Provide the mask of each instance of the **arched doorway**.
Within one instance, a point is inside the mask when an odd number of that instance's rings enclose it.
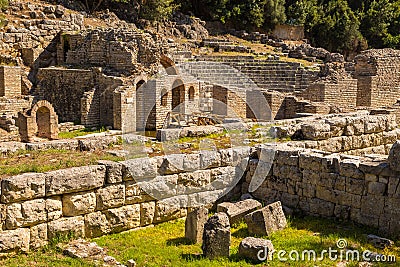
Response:
[[[172,107],[171,105],[172,111],[183,113],[185,112],[184,106],[185,98],[185,87],[182,81],[183,80],[178,79],[173,83],[172,90]]]
[[[144,80],[140,80],[140,81],[136,83],[136,91],[143,85],[146,83]]]
[[[35,134],[39,137],[46,138],[51,138],[51,118],[50,111],[47,107],[43,106],[37,110],[36,114],[37,134]]]
[[[188,94],[188,97],[189,101],[193,101],[194,99],[195,94],[195,90],[193,86],[190,86]]]

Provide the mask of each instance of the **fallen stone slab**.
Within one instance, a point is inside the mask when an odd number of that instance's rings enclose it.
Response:
[[[107,254],[105,249],[99,246],[94,242],[89,242],[82,239],[77,239],[79,240],[74,240],[67,244],[63,249],[63,254],[73,258],[88,259],[98,261],[102,261],[104,266],[114,266],[123,267],[124,265],[118,262],[115,258],[108,255]]]
[[[245,220],[248,227],[249,233],[253,235],[269,235],[276,231],[284,229],[287,225],[286,217],[283,212],[282,206],[280,201],[268,205],[261,209],[253,212],[245,216]]]
[[[219,212],[210,217],[206,223],[204,227],[203,238],[202,250],[205,257],[211,259],[215,259],[221,257],[229,257],[230,253],[230,245],[231,241],[230,230],[230,225],[228,216],[225,213]]]
[[[230,224],[232,225],[241,221],[245,216],[246,215],[262,207],[262,204],[256,200],[252,199],[248,199],[234,203],[228,202],[221,203],[217,205],[217,212],[223,212],[227,214],[229,218]]]
[[[378,248],[383,249],[387,247],[390,247],[394,245],[394,241],[393,241],[389,239],[380,237],[375,235],[369,234],[367,237],[369,243],[371,243],[374,247]]]
[[[208,219],[208,209],[204,208],[203,206],[192,211],[187,215],[185,223],[185,237],[191,241],[195,243],[199,243],[202,241],[204,226]]]
[[[274,252],[274,247],[271,241],[266,239],[250,237],[246,237],[246,238],[242,240],[239,246],[239,250],[238,254],[243,257],[251,260],[257,263],[262,262],[266,260],[271,260]]]

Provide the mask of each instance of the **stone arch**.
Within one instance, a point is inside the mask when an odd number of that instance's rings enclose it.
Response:
[[[160,63],[165,69],[168,75],[178,75],[179,73],[175,65],[174,61],[165,55],[161,55],[160,59]]]
[[[173,84],[172,87],[172,104],[171,109],[174,111],[181,112],[179,113],[184,113],[184,105],[183,105],[185,101],[185,87],[183,81],[180,79],[176,79]]]
[[[45,100],[41,100],[34,104],[32,108],[29,110],[19,113],[18,121],[20,134],[22,141],[29,142],[33,141],[35,137],[38,137],[50,139],[58,139],[58,117],[51,103]]]

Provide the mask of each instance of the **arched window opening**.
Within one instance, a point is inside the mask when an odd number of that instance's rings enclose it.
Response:
[[[188,95],[189,101],[193,101],[194,100],[195,90],[193,86],[192,85],[189,89]]]

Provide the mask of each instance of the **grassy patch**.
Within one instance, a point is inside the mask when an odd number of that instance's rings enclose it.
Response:
[[[60,132],[58,136],[61,139],[71,139],[76,137],[88,135],[88,134],[99,133],[107,131],[105,128],[102,128],[97,130],[83,129],[74,131],[66,132]]]
[[[243,223],[236,225],[231,231],[232,236],[231,243],[231,256],[226,259],[211,261],[202,257],[201,245],[188,242],[184,237],[184,219],[171,222],[164,223],[151,228],[105,236],[93,240],[99,245],[107,249],[109,255],[114,256],[120,263],[125,263],[132,258],[141,266],[197,266],[201,267],[206,266],[216,267],[227,266],[238,266],[249,267],[255,265],[238,256],[238,246],[243,238],[249,236],[247,226]],[[318,254],[324,249],[336,249],[336,242],[339,238],[347,240],[349,249],[356,249],[360,251],[368,250],[390,255],[395,255],[398,259],[400,255],[400,244],[398,240],[393,248],[384,250],[377,250],[367,243],[365,234],[376,233],[374,229],[354,225],[350,223],[345,224],[318,218],[306,217],[290,219],[289,225],[285,230],[277,232],[266,238],[272,241],[276,251],[283,250],[287,251],[296,250],[300,251],[314,249]],[[68,258],[62,255],[62,251],[53,244],[39,251],[17,256],[0,261],[0,266],[100,266],[88,261]],[[276,257],[271,261],[256,266],[310,266],[336,266],[337,262],[326,259],[322,261],[302,261],[298,262],[292,261],[282,262]],[[355,261],[346,266],[359,266]],[[387,266],[387,264],[377,264],[376,266]],[[390,266],[399,266],[395,264]]]
[[[20,151],[6,158],[0,158],[0,178],[3,178],[7,176],[20,174],[30,172],[44,172],[66,168],[84,166],[94,164],[99,160],[104,160],[121,161],[125,158],[113,156],[103,151],[87,152],[83,152],[67,150],[52,150],[36,151]]]
[[[238,255],[238,247],[241,240],[248,235],[247,226],[243,223],[236,226],[232,231],[231,258],[212,261],[203,258],[200,244],[190,244],[184,237],[184,220],[177,221],[165,223],[152,228],[102,237],[95,240],[99,245],[107,248],[112,256],[123,263],[133,258],[141,266],[253,266],[253,264],[242,259]],[[314,249],[317,253],[321,253],[323,249],[336,248],[336,243],[339,238],[346,239],[350,249],[367,250],[375,251],[400,257],[399,241],[391,250],[382,251],[374,248],[366,242],[365,234],[375,233],[375,230],[350,224],[336,223],[330,220],[307,217],[305,218],[297,218],[289,221],[289,227],[266,238],[272,241],[277,251],[306,250]],[[336,264],[328,259],[320,262],[312,262],[302,261],[298,262],[290,261],[286,263],[281,262],[275,257],[273,261],[268,263],[268,266],[332,266]]]

